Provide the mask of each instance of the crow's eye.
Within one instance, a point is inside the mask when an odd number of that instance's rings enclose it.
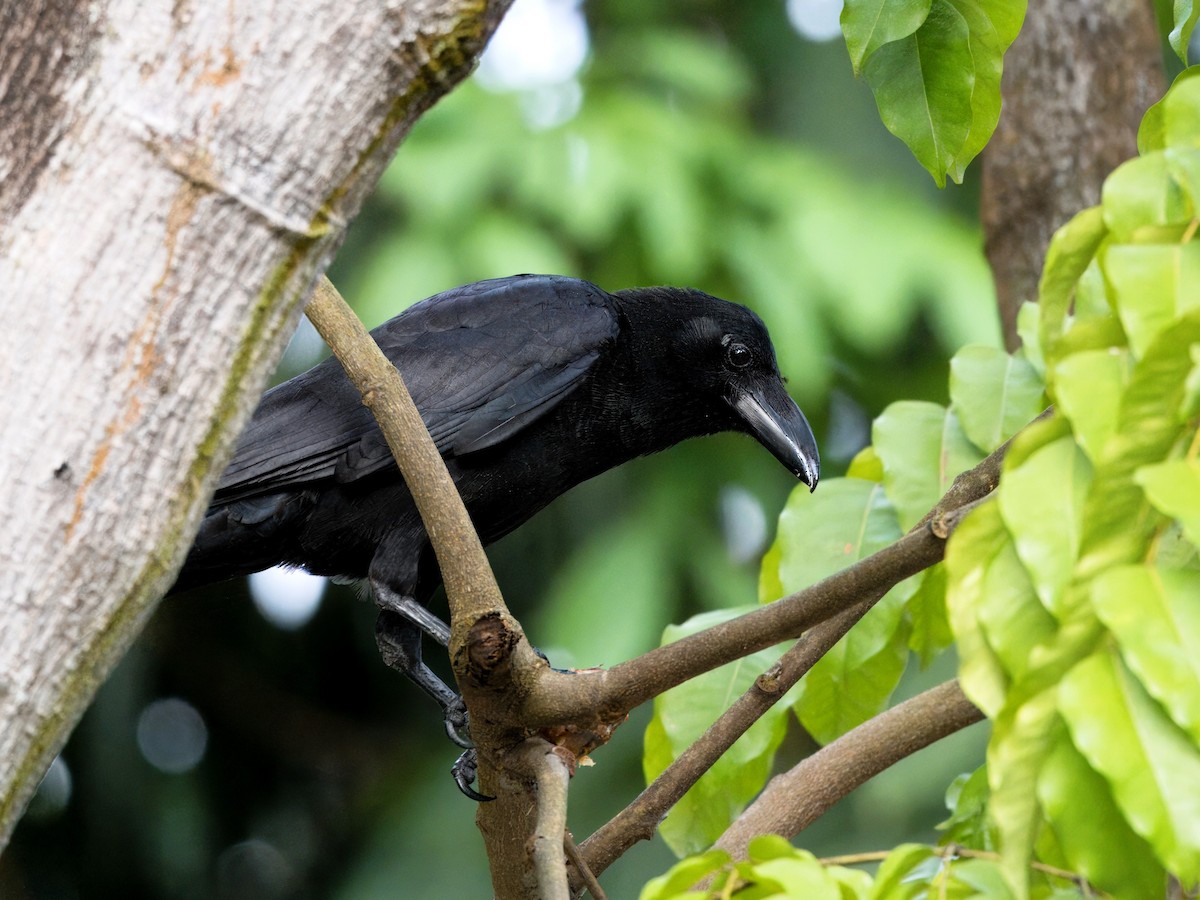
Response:
[[[726,347],[726,357],[729,365],[735,368],[743,368],[749,365],[753,359],[753,354],[747,346],[741,343],[733,342]]]

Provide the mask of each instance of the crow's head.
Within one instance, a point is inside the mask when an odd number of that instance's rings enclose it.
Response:
[[[657,288],[617,292],[635,333],[636,355],[643,364],[652,364],[657,383],[672,383],[674,399],[704,433],[733,430],[750,434],[812,490],[819,481],[819,455],[814,435],[804,415],[785,389],[769,335],[761,319],[749,309],[694,290]]]

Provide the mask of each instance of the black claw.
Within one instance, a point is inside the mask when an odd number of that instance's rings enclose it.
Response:
[[[466,749],[458,758],[453,765],[451,771],[459,790],[467,797],[477,802],[488,802],[497,798],[483,794],[475,790],[472,786],[477,776],[477,757],[475,749]]]
[[[469,716],[461,696],[456,695],[453,701],[447,704],[444,710],[444,722],[446,733],[450,740],[458,746],[471,751],[475,746],[470,734]]]

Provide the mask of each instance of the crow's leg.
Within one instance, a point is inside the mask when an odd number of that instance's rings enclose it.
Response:
[[[461,696],[436,675],[422,660],[421,645],[421,632],[415,624],[390,608],[382,608],[377,619],[376,635],[381,654],[387,665],[401,672],[439,704],[443,710],[446,733],[453,743],[468,749],[473,746],[469,736],[469,720]]]
[[[443,647],[448,647],[450,630],[448,625],[412,597],[402,595],[383,584],[372,581],[372,587],[378,607],[394,612],[415,626],[422,632],[432,638]]]

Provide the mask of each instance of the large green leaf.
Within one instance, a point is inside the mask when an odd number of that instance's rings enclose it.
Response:
[[[985,579],[991,560],[1011,544],[993,500],[982,505],[964,518],[947,543],[945,562],[947,577],[947,603],[950,623],[956,639],[960,662],[959,679],[965,694],[991,719],[1003,708],[1010,680],[998,656],[988,643],[977,613],[985,601]]]
[[[1116,800],[1132,828],[1147,840],[1170,870],[1188,884],[1200,879],[1200,754],[1184,732],[1177,727],[1111,650],[1103,649],[1075,666],[1064,678],[1059,689],[1059,704],[1073,741],[1088,762],[1110,782]]]
[[[944,565],[938,564],[925,571],[919,580],[919,585],[907,605],[910,626],[909,647],[917,656],[922,666],[927,666],[945,650],[953,644],[954,636],[950,627],[946,602],[946,571]]]
[[[907,631],[902,618],[904,603],[917,587],[915,579],[898,584],[806,675],[795,709],[802,723],[816,739],[824,744],[883,710],[907,662]],[[882,486],[874,482],[844,477],[823,484],[819,492],[794,491],[780,519],[778,538],[778,581],[783,594],[795,592],[887,546],[900,537],[900,529]]]
[[[969,162],[983,149],[995,129],[1000,109],[1000,84],[1004,53],[1018,32],[1025,10],[1025,3],[1012,0],[853,0],[845,5],[842,22],[855,73],[864,75],[873,92],[885,126],[903,140],[941,187],[947,176],[960,183]]]
[[[1178,520],[1187,539],[1200,547],[1200,461],[1190,457],[1143,467],[1136,472],[1135,481],[1143,487],[1152,505],[1162,513]]]
[[[1181,147],[1194,147],[1200,145],[1200,81],[1196,80],[1200,72],[1200,67],[1189,67],[1179,74],[1164,97],[1147,111],[1140,126],[1138,134],[1138,149],[1144,154],[1170,146]],[[1188,18],[1195,15],[1194,9]]]
[[[1043,381],[1030,363],[1021,356],[1012,355],[993,347],[975,345],[963,348],[952,358],[950,366],[950,394],[954,410],[967,437],[984,452],[992,452],[1045,408]]]
[[[1012,535],[1017,554],[1032,577],[1039,598],[1047,610],[1060,615],[1062,592],[1071,578],[1081,539],[1085,501],[1091,480],[1092,466],[1071,437],[1063,437],[1037,449],[1017,466],[1007,466],[998,489],[998,506],[1006,527]]]
[[[982,151],[992,136],[999,118],[1001,103],[1001,79],[1003,68],[1003,55],[1018,33],[1025,11],[1025,0],[950,0],[968,23],[974,80],[971,98],[972,121],[967,136],[957,153],[949,174],[956,183],[961,183],[968,163]]]
[[[766,782],[777,749],[786,731],[788,704],[782,701],[769,710],[721,757],[672,810],[659,829],[665,841],[679,855],[697,852],[710,846]],[[645,734],[643,766],[648,781],[656,777],[712,724],[781,654],[781,648],[768,648],[690,680],[655,698],[653,718]],[[704,613],[679,626],[672,626],[664,631],[663,643],[668,643],[748,611],[743,608]]]
[[[805,728],[818,743],[826,744],[882,711],[904,672],[908,657],[908,631],[903,622],[904,593],[893,589],[840,641],[815,664],[802,681],[802,690],[794,706],[797,715]]]
[[[778,578],[784,594],[805,588],[894,542],[901,534],[896,515],[881,484],[856,478],[843,478],[823,481],[819,490],[811,493],[805,488],[794,490],[780,516],[776,541],[778,548]]]
[[[1098,464],[1108,440],[1117,429],[1121,396],[1130,377],[1132,360],[1128,350],[1114,347],[1109,349],[1080,351],[1064,358],[1055,368],[1054,391],[1057,407],[1070,421],[1076,439],[1093,464]]]
[[[1037,783],[1037,796],[1069,867],[1087,879],[1090,884],[1125,900],[1165,896],[1166,876],[1151,847],[1131,829],[1114,801],[1109,784],[1088,763],[1069,740],[1059,738],[1041,765]]]
[[[888,497],[896,508],[901,528],[910,529],[935,505],[959,473],[976,465],[984,454],[970,442],[959,423],[956,413],[936,404],[916,401],[901,401],[892,404],[875,420],[872,433],[874,446],[883,463]]]
[[[939,187],[944,186],[947,174],[958,171],[959,154],[968,137],[973,117],[971,101],[975,83],[974,62],[971,51],[971,35],[967,20],[949,0],[933,0],[927,17],[914,34],[881,46],[865,61],[864,74],[874,94],[884,126],[907,144],[917,159],[930,173]]]
[[[861,76],[864,62],[881,46],[910,36],[924,23],[930,12],[931,0],[846,0],[841,15],[841,26],[847,45],[855,75]]]
[[[1040,346],[1048,364],[1053,362],[1052,355],[1055,345],[1064,333],[1076,285],[1093,259],[1107,232],[1103,208],[1096,206],[1080,212],[1054,234],[1051,240],[1039,285],[1040,323]]]
[[[1004,875],[1020,897],[1025,895],[1029,877],[1027,863],[1035,843],[1042,818],[1036,795],[1036,785],[1043,763],[1053,748],[1056,730],[1059,726],[1056,690],[1052,687],[1030,697],[1025,703],[1009,705],[993,722],[993,734],[988,746],[987,767],[991,793],[989,811],[997,827]]]
[[[1200,746],[1200,572],[1169,570],[1140,566],[1126,566],[1109,570],[1097,577],[1092,588],[1097,614],[1115,636],[1125,663],[1196,745]]]
[[[1190,347],[1200,340],[1200,309],[1182,315],[1173,327],[1163,332],[1148,348],[1135,367],[1122,399],[1118,428],[1108,442],[1104,462],[1095,468],[1092,487],[1085,506],[1083,535],[1080,546],[1079,574],[1085,578],[1113,565],[1136,561],[1143,556],[1161,521],[1147,502],[1143,491],[1133,479],[1138,468],[1162,461],[1185,430],[1178,417],[1192,365]]]
[[[1140,357],[1163,329],[1170,327],[1182,312],[1200,307],[1200,243],[1192,242],[1187,244],[1149,245],[1111,245],[1101,256],[1101,264],[1111,291],[1111,295],[1135,356]]]

